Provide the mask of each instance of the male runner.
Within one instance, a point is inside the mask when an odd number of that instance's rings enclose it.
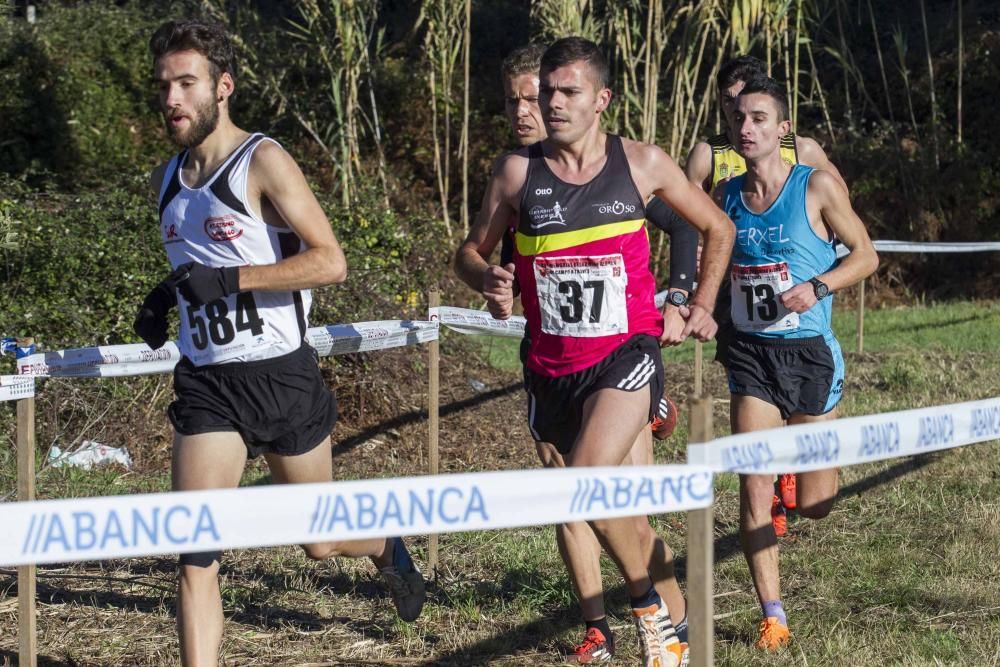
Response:
[[[695,145],[689,155],[685,167],[689,180],[701,186],[708,192],[712,192],[720,182],[745,173],[746,166],[743,158],[734,147],[736,139],[730,136],[729,129],[735,127],[732,119],[737,97],[748,80],[767,75],[764,63],[752,56],[741,56],[722,64],[716,78],[717,93],[727,130]],[[782,137],[779,148],[782,159],[789,164],[802,164],[831,173],[847,191],[847,186],[836,167],[831,163],[821,146],[814,140],[790,132]],[[782,474],[778,478],[776,491],[772,498],[772,520],[777,536],[784,536],[787,531],[787,510],[796,509],[796,478],[794,474]],[[728,346],[734,331],[729,313],[730,306],[728,280],[724,280],[716,305],[714,316],[719,325],[716,341],[716,361],[725,366]]]
[[[332,477],[330,433],[336,420],[336,401],[321,377],[316,352],[304,342],[312,288],[344,281],[346,261],[328,221],[294,160],[272,139],[240,129],[230,119],[228,102],[235,89],[234,50],[223,27],[193,19],[162,24],[150,41],[161,107],[169,136],[184,151],[154,171],[151,182],[158,195],[161,233],[174,272],[147,297],[135,321],[136,332],[154,348],[166,341],[166,313],[176,303],[182,316],[178,344],[183,356],[174,373],[176,399],[167,411],[175,430],[172,454],[172,486],[176,491],[237,487],[248,456],[263,455],[277,483],[328,482]],[[180,559],[177,610],[181,662],[186,665],[217,664],[224,620],[217,575],[222,552],[183,555]],[[382,572],[401,617],[411,621],[419,615],[424,599],[424,582],[399,538],[302,545],[309,558],[324,559],[332,556],[371,557]]]
[[[605,614],[600,564],[601,547],[590,526],[584,522],[556,526],[557,543],[577,595],[586,626],[584,639],[568,658],[572,661],[595,664],[610,661],[615,651],[614,639]],[[544,46],[530,44],[513,50],[503,62],[502,72],[507,114],[516,141],[522,146],[529,146],[547,137],[538,102],[539,68]],[[670,209],[657,197],[646,204],[646,218],[671,235],[670,287],[667,304],[663,310],[669,345],[678,343],[685,323],[676,304],[670,302],[670,297],[682,304],[686,302],[693,285],[698,234],[694,228],[670,213]],[[686,605],[674,574],[672,551],[645,520],[638,524],[648,549],[650,574],[658,591],[668,607],[680,641],[685,643],[687,635]],[[676,408],[664,392],[653,421],[653,434],[661,439],[669,436],[676,422]],[[652,441],[648,438],[639,438],[622,463],[644,465],[653,464]],[[518,220],[515,215],[502,239],[500,265],[513,272],[514,239]],[[553,444],[537,441],[536,448],[542,463],[548,467],[565,467],[565,460]],[[494,249],[483,243],[478,249],[490,257]],[[658,422],[665,427],[659,433],[654,426]]]
[[[697,293],[679,312],[686,321],[680,336],[708,340],[717,329],[710,313],[733,239],[732,226],[700,189],[688,183],[675,163],[658,148],[604,133],[599,118],[610,102],[607,64],[597,44],[572,36],[555,42],[543,55],[540,72],[540,106],[547,133],[546,140],[506,155],[496,162],[477,221],[456,256],[456,273],[470,286],[483,294],[494,317],[510,317],[515,274],[519,282],[530,341],[525,357],[525,381],[529,402],[529,426],[536,441],[552,443],[570,466],[622,465],[638,438],[650,438],[647,426],[656,410],[664,379],[658,341],[664,336],[663,318],[653,303],[654,281],[649,269],[649,243],[644,226],[645,202],[654,194],[662,198],[705,235],[706,248]],[[646,666],[680,665],[687,649],[677,639],[666,605],[648,575],[649,560],[637,522],[647,518],[591,520],[590,525],[626,580]],[[490,254],[514,215],[518,220],[513,269],[487,264]],[[553,216],[556,201],[565,220],[561,222]]]
[[[770,77],[748,81],[737,98],[732,127],[737,149],[746,162],[747,172],[718,187],[715,195],[738,229],[732,257],[731,317],[736,330],[727,355],[733,431],[738,433],[834,419],[843,388],[844,368],[840,347],[831,329],[831,294],[859,282],[877,269],[878,258],[864,225],[853,210],[843,185],[832,174],[803,165],[789,165],[780,154],[781,139],[790,132],[787,102],[782,87]],[[740,536],[764,616],[756,646],[773,651],[791,641],[779,590],[778,546],[770,515],[773,488],[770,475],[740,475]],[[830,512],[839,485],[837,468],[798,474],[798,512],[809,518],[820,519]],[[835,236],[852,251],[838,263],[833,242]]]

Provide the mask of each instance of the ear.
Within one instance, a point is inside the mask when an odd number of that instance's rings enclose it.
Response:
[[[613,96],[613,94],[611,90],[607,88],[603,88],[597,92],[597,113],[601,113],[609,106]]]
[[[783,137],[787,135],[791,132],[791,121],[787,119],[782,121],[778,124],[779,136]]]
[[[235,83],[230,73],[228,72],[223,72],[219,77],[216,94],[219,101],[220,102],[227,100],[233,93],[235,89]]]

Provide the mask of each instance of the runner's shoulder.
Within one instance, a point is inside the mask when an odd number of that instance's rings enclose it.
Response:
[[[660,167],[668,163],[673,161],[671,157],[659,147],[655,145],[629,139],[621,137],[622,146],[628,161],[631,168],[642,170]]]
[[[820,197],[822,201],[831,201],[834,199],[846,196],[839,181],[834,175],[827,171],[820,169],[814,169],[809,178],[807,194]]]
[[[491,171],[491,177],[494,181],[519,187],[523,184],[526,178],[529,162],[528,147],[522,147],[502,154],[494,161]]]
[[[795,144],[795,149],[800,163],[808,166],[821,167],[829,160],[822,146],[814,139],[797,135],[794,138]]]
[[[159,197],[160,191],[170,162],[169,160],[162,163],[155,168],[153,170],[150,175],[150,185],[155,195]]]

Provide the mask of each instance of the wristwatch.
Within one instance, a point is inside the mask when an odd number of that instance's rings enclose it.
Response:
[[[830,292],[829,288],[825,283],[814,277],[809,280],[813,287],[814,293],[817,299],[820,300],[828,296]]]
[[[688,295],[678,290],[670,290],[668,292],[667,299],[670,304],[678,307],[686,305],[689,300]]]

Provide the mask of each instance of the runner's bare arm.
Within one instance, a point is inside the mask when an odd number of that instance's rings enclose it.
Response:
[[[627,142],[626,148],[634,178],[641,189],[659,196],[681,216],[702,233],[705,245],[699,270],[698,288],[693,299],[685,309],[691,313],[683,335],[693,335],[700,340],[711,339],[717,328],[711,315],[719,287],[729,262],[735,236],[735,227],[698,185],[690,182],[672,159],[656,146]]]
[[[347,273],[346,259],[327,218],[296,162],[283,148],[270,141],[264,141],[255,149],[251,162],[247,185],[247,191],[251,206],[257,204],[257,212],[267,223],[279,226],[285,225],[299,236],[307,248],[302,252],[269,265],[239,267],[239,286],[241,290],[285,291],[319,287],[344,281]]]
[[[685,173],[689,181],[707,192],[710,188],[712,172],[712,153],[711,146],[706,142],[699,142],[692,149],[688,156],[685,166]]]
[[[849,194],[849,189],[845,181],[837,168],[829,159],[822,147],[813,139],[805,137],[796,136],[796,150],[800,163],[828,173],[834,177],[845,191]]]
[[[831,293],[855,284],[872,274],[877,268],[880,261],[863,223],[852,208],[847,194],[835,176],[823,171],[816,171],[810,176],[807,194],[807,211],[817,210],[825,223],[851,252],[831,270],[815,277],[828,286]],[[782,303],[790,310],[801,313],[812,307],[817,301],[812,284],[807,282],[796,285],[781,295]]]
[[[480,210],[465,240],[456,252],[455,269],[457,276],[470,287],[483,295],[487,302],[488,309],[495,318],[505,319],[513,313],[513,264],[502,267],[490,264],[489,259],[508,226],[512,216],[517,214],[516,201],[525,181],[528,160],[516,154],[507,154],[499,159],[494,167]]]

